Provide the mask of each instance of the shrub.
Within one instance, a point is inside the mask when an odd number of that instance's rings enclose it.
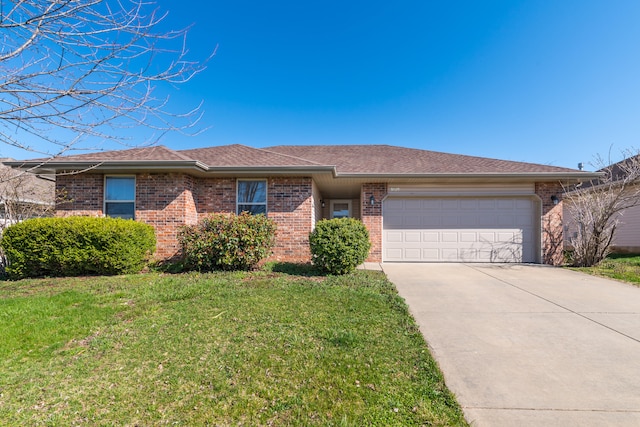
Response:
[[[6,273],[11,278],[88,275],[107,275],[133,273],[139,272],[146,264],[155,249],[156,241],[153,227],[136,221],[113,218],[85,217],[66,217],[64,218],[36,218],[12,225],[5,230],[0,243],[8,262]]]
[[[310,234],[309,238],[313,264],[325,272],[333,274],[345,274],[351,272],[367,258],[370,247],[369,232],[361,221],[351,218],[342,218],[340,219],[322,220],[317,223],[314,231]]]
[[[263,215],[254,215],[244,212],[239,215],[213,214],[203,219],[196,225],[182,227],[178,234],[178,239],[182,247],[185,269],[202,271],[225,270],[248,270],[254,267],[263,259],[270,255],[275,239],[276,226],[274,221]]]

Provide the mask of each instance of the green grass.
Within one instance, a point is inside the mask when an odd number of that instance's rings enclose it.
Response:
[[[357,426],[466,425],[460,409],[445,383],[403,301],[382,273],[360,271],[343,277],[320,277],[290,265],[264,272],[172,275],[155,274],[91,278],[27,280],[16,282],[0,282],[0,425],[56,426],[61,425],[315,425]]]
[[[612,254],[604,260],[598,265],[593,267],[575,268],[576,270],[586,272],[590,274],[612,278],[631,283],[637,286],[640,286],[640,255],[616,254]]]

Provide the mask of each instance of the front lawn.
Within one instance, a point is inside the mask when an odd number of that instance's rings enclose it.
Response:
[[[575,268],[576,270],[586,272],[590,274],[613,278],[619,280],[631,283],[637,286],[640,286],[640,255],[616,254],[612,254],[604,260],[598,266],[591,267]]]
[[[0,425],[353,425],[466,425],[461,410],[448,390],[406,306],[382,273],[360,271],[343,277],[319,277],[270,272],[168,275],[156,274],[70,279],[45,279],[0,283]]]

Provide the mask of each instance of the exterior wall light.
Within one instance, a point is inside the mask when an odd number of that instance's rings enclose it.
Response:
[[[325,208],[325,202],[322,198],[322,200],[320,200],[321,207],[324,208]]]
[[[551,197],[551,201],[552,201],[554,205],[558,205],[559,201],[559,197],[558,199],[557,195],[552,195]]]
[[[374,206],[376,201],[374,195],[372,194],[369,199],[370,205],[373,206]]]

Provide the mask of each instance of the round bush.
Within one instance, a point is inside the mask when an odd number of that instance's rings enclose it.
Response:
[[[371,246],[367,229],[361,221],[351,218],[339,218],[341,219],[322,220],[317,223],[314,231],[310,234],[309,238],[313,264],[325,272],[333,274],[345,274],[351,272],[367,258]]]
[[[244,211],[241,215],[213,214],[205,218],[195,225],[182,227],[177,236],[182,248],[185,269],[203,271],[226,270],[248,270],[254,267],[263,259],[270,255],[275,239],[276,223],[263,215],[252,215]]]
[[[12,225],[5,230],[0,243],[8,262],[6,272],[9,277],[15,279],[29,277],[126,274],[139,272],[147,263],[156,246],[155,232],[152,226],[140,222],[115,218],[85,217],[66,217],[64,218],[34,218]]]

